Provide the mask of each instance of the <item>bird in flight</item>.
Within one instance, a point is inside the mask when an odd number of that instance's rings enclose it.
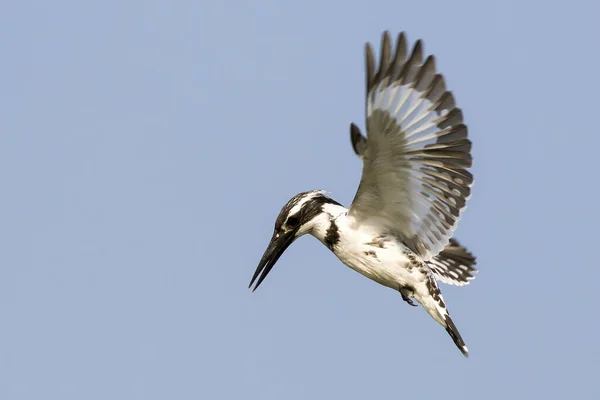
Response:
[[[325,191],[315,190],[297,194],[284,206],[276,220],[272,238],[250,282],[250,287],[258,288],[288,246],[302,235],[310,234],[327,246],[345,265],[380,284],[396,290],[409,305],[416,306],[413,300],[421,304],[431,317],[444,327],[461,352],[468,357],[468,349],[450,316],[437,281],[461,286],[468,284],[475,274],[475,257],[452,237],[471,192],[473,176],[468,170],[472,166],[471,145],[461,109],[456,107],[454,96],[446,87],[443,75],[436,72],[435,59],[431,54],[423,62],[423,46],[420,40],[416,41],[409,53],[405,33],[399,33],[393,51],[389,33],[385,31],[382,40],[378,66],[370,43],[365,46],[366,68],[366,138],[355,123],[350,125],[351,143],[356,154],[363,162],[362,177],[352,205],[348,209],[327,196]]]

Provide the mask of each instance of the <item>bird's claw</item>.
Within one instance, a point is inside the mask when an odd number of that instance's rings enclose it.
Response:
[[[417,307],[417,303],[416,305],[411,298],[410,298],[406,292],[406,290],[401,288],[400,291],[402,298],[402,299],[410,305],[414,307]]]

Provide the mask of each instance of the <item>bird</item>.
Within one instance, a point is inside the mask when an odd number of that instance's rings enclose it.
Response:
[[[431,54],[424,59],[422,40],[417,40],[409,50],[405,32],[398,33],[394,49],[389,31],[385,31],[382,36],[378,65],[370,43],[365,43],[366,95],[366,137],[355,123],[350,123],[350,141],[356,156],[362,160],[362,176],[355,196],[349,208],[330,198],[325,190],[311,190],[294,195],[282,208],[276,220],[272,237],[251,279],[249,287],[253,292],[258,288],[287,248],[298,238],[307,234],[314,236],[336,255],[340,261],[355,271],[380,284],[399,292],[403,300],[411,306],[416,306],[415,301],[438,323],[444,328],[463,355],[468,358],[468,348],[451,318],[438,282],[462,286],[474,279],[476,258],[452,236],[470,197],[473,182],[471,144],[461,109],[456,106],[454,95],[446,87],[444,76],[436,71],[435,57]]]

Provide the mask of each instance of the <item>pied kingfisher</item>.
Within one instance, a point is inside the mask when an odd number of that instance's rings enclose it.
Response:
[[[417,40],[409,55],[404,33],[399,34],[393,53],[389,34],[385,32],[382,38],[380,59],[376,70],[371,44],[365,46],[366,68],[366,138],[355,124],[350,125],[351,142],[355,152],[363,163],[362,179],[349,210],[319,190],[304,192],[293,197],[282,209],[275,223],[273,236],[251,280],[250,287],[256,282],[254,290],[260,285],[287,247],[301,235],[310,234],[323,243],[347,266],[380,284],[399,291],[404,301],[413,306],[413,299],[420,303],[433,319],[443,326],[462,353],[468,357],[468,350],[449,314],[437,282],[466,286],[475,275],[475,258],[452,237],[470,194],[473,177],[468,170],[472,165],[471,146],[461,109],[457,108],[452,93],[446,89],[443,76],[436,72],[434,56],[430,56],[423,62],[422,42]]]

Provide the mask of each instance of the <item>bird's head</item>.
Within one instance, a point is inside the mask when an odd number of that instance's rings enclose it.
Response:
[[[340,204],[325,196],[325,191],[316,191],[301,192],[290,199],[280,212],[276,220],[273,235],[264,254],[259,263],[250,283],[250,288],[257,281],[252,291],[256,290],[271,270],[277,261],[287,248],[299,237],[308,233],[312,233],[316,226],[319,225],[319,217],[323,216],[326,212],[325,208],[327,204],[334,204],[338,206]]]

